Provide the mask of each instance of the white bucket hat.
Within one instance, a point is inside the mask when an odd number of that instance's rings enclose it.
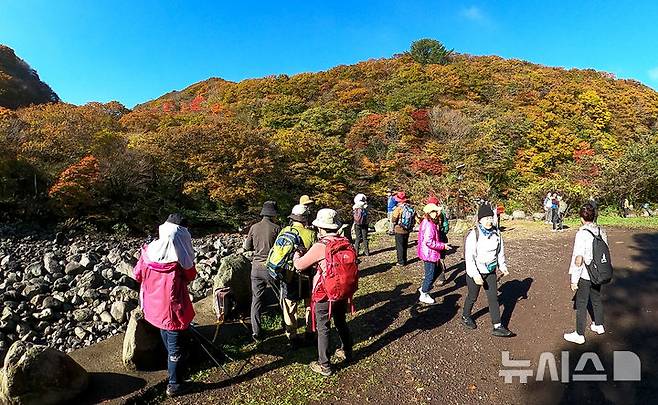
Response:
[[[311,224],[322,229],[333,230],[337,230],[340,226],[340,222],[337,217],[337,213],[334,209],[324,208],[318,211],[316,218]]]
[[[294,221],[303,222],[307,222],[308,208],[306,205],[300,204],[296,204],[298,205],[293,206],[291,213],[288,217]]]

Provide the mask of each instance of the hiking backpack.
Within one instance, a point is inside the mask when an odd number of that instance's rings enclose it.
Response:
[[[319,278],[313,289],[312,296],[312,314],[313,318],[312,325],[315,332],[315,303],[319,301],[329,300],[329,317],[331,317],[331,308],[332,302],[343,300],[348,300],[352,314],[355,310],[351,299],[358,288],[358,277],[357,254],[352,244],[345,237],[337,237],[329,240],[321,240],[321,243],[325,244],[325,258],[326,270],[322,271],[320,266],[318,266],[318,272]]]
[[[412,231],[415,224],[415,212],[413,208],[408,204],[404,204],[401,211],[400,217],[399,224],[402,228],[408,232]]]
[[[592,249],[592,261],[588,266],[586,263],[586,268],[590,277],[591,282],[598,285],[607,284],[612,280],[613,272],[611,261],[610,251],[608,246],[602,237],[600,227],[598,236],[586,228],[585,230],[593,236]]]
[[[266,264],[267,271],[271,278],[277,280],[281,280],[287,271],[293,269],[293,265],[292,261],[294,253],[302,244],[302,241],[298,231],[294,228],[290,228],[278,236],[269,252]]]
[[[367,210],[364,208],[358,208],[354,209],[353,214],[354,224],[359,225],[363,225],[366,223],[367,215]]]

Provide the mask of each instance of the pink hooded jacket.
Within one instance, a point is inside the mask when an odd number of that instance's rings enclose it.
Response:
[[[424,218],[419,226],[417,250],[418,256],[421,260],[429,262],[438,262],[441,257],[441,251],[446,249],[446,244],[440,241],[437,225],[428,219]]]
[[[196,315],[189,295],[187,285],[195,278],[197,273],[194,266],[186,270],[177,262],[165,263],[151,262],[146,253],[147,246],[144,245],[138,262],[133,271],[134,278],[141,283],[140,294],[140,300],[145,319],[150,323],[158,328],[166,330],[183,330],[187,328]]]

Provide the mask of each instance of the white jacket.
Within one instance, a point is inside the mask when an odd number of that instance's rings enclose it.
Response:
[[[469,277],[473,277],[479,273],[484,274],[490,273],[487,269],[487,264],[494,262],[497,258],[499,270],[506,272],[507,269],[503,239],[498,232],[494,232],[488,237],[484,235],[478,226],[475,230],[471,230],[468,235],[465,242],[465,252],[466,272]],[[496,258],[496,252],[500,242],[500,249]],[[480,233],[476,241],[475,231]]]
[[[594,235],[598,235],[600,230],[602,239],[608,244],[607,234],[603,229],[592,223],[588,223],[581,226],[576,234],[572,256],[569,269],[570,278],[572,284],[577,284],[580,278],[587,280],[590,280],[589,274],[585,265],[589,265],[593,259],[593,254],[592,247],[594,238],[587,230],[592,231]],[[575,259],[578,256],[582,256],[584,260],[582,266],[576,266]]]

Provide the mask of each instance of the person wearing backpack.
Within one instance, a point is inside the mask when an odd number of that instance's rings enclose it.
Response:
[[[181,366],[185,350],[181,333],[187,329],[196,315],[188,291],[188,285],[197,275],[194,263],[195,256],[189,231],[182,226],[183,218],[180,214],[170,214],[165,223],[159,226],[159,238],[142,247],[140,258],[133,270],[133,277],[140,285],[140,304],[146,321],[160,330],[160,334],[167,352],[168,384],[166,388],[166,395],[172,397],[185,393],[189,387],[185,385],[180,375]]]
[[[446,244],[448,243],[449,221],[446,211],[445,207],[440,207],[442,208],[439,214],[439,219],[437,224],[437,228],[439,232],[439,240]],[[437,269],[438,273],[437,279],[440,286],[444,285],[447,281],[446,276],[446,269],[445,262],[446,250],[442,250],[440,253],[440,259],[438,263],[439,268]],[[432,204],[439,205],[439,200],[436,196],[432,195],[426,201],[427,204]]]
[[[433,304],[436,302],[429,294],[435,281],[440,273],[440,268],[441,252],[451,249],[450,245],[441,241],[438,228],[440,219],[440,214],[441,208],[436,205],[429,203],[423,209],[424,215],[419,228],[417,250],[418,257],[424,262],[424,269],[425,275],[422,285],[418,290],[420,294],[419,301],[428,304]]]
[[[593,321],[589,329],[598,334],[604,334],[604,312],[601,297],[602,285],[610,281],[612,276],[612,266],[610,260],[607,235],[605,231],[594,223],[595,209],[588,203],[582,206],[579,211],[582,225],[576,234],[569,270],[571,289],[575,292],[576,320],[576,328],[574,332],[564,334],[564,340],[578,344],[583,344],[585,340],[584,334],[589,302],[591,301],[593,312]]]
[[[316,219],[312,223],[318,230],[319,240],[304,254],[296,253],[294,259],[294,267],[300,271],[309,268],[316,267],[316,273],[313,278],[313,289],[311,301],[311,310],[317,332],[318,354],[318,360],[309,364],[311,370],[324,376],[330,376],[333,372],[330,360],[329,350],[330,342],[330,323],[333,318],[342,345],[335,353],[336,358],[343,361],[350,361],[352,357],[352,337],[346,322],[346,314],[349,306],[353,313],[352,297],[358,286],[358,269],[355,249],[346,238],[338,236],[337,231],[340,227],[336,211],[327,207],[318,211]]]
[[[277,271],[281,267],[281,275],[277,274],[273,277],[279,280],[281,287],[281,304],[285,329],[285,333],[290,345],[293,349],[299,347],[300,341],[297,335],[298,324],[297,317],[298,302],[304,299],[306,333],[307,337],[311,335],[310,310],[310,296],[311,288],[309,276],[300,272],[295,271],[293,263],[294,252],[305,252],[315,243],[316,235],[314,231],[307,228],[308,222],[308,207],[299,203],[293,207],[291,213],[288,217],[291,221],[290,225],[283,228],[278,235],[268,257],[267,266],[271,276],[272,270]],[[280,242],[281,238],[286,239],[290,236],[294,242],[290,245]]]
[[[471,316],[472,309],[482,287],[484,287],[487,297],[490,315],[493,326],[492,335],[499,337],[509,337],[514,335],[502,324],[497,294],[497,284],[498,278],[496,273],[499,269],[504,277],[509,274],[506,263],[504,246],[502,237],[499,232],[494,226],[493,222],[494,212],[489,204],[481,204],[477,213],[478,223],[465,239],[465,247],[466,277],[468,292],[463,308],[462,323],[470,329],[475,329],[477,325]]]
[[[397,258],[397,266],[405,266],[407,263],[407,254],[409,235],[411,231],[412,231],[416,221],[416,215],[414,210],[409,203],[405,192],[401,191],[396,194],[395,199],[397,201],[397,205],[392,215],[392,220],[395,225],[394,227]]]
[[[267,270],[266,264],[269,253],[281,228],[273,221],[277,215],[276,201],[266,201],[263,205],[260,215],[262,220],[251,226],[243,246],[245,251],[254,251],[252,260],[251,275],[252,302],[251,307],[251,316],[252,338],[258,343],[261,338],[261,319],[262,297],[268,285],[271,285],[271,280]]]
[[[360,193],[355,196],[353,208],[353,218],[355,229],[355,249],[358,256],[359,252],[360,244],[363,243],[364,256],[369,256],[368,231],[368,227],[369,221],[367,199],[365,195]]]

